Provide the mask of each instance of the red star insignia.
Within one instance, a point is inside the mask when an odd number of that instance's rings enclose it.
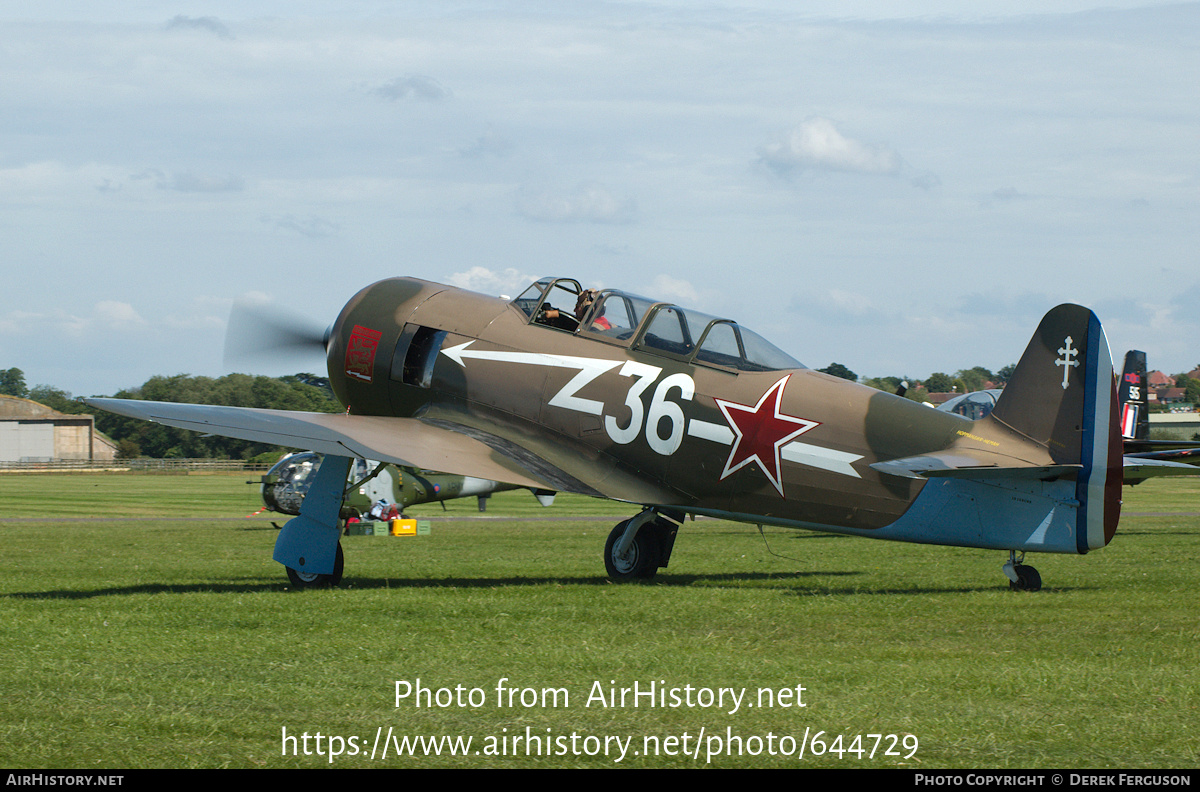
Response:
[[[816,422],[782,414],[780,408],[784,389],[791,375],[787,375],[774,384],[753,407],[719,399],[714,399],[735,434],[733,446],[720,479],[724,479],[737,470],[755,461],[782,498],[784,494],[780,471],[780,456],[782,447],[796,437],[820,424]]]

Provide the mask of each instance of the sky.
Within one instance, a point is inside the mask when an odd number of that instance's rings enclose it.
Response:
[[[1000,0],[967,15],[959,2],[489,2],[52,2],[0,6],[0,369],[21,368],[29,386],[45,384],[82,396],[109,395],[160,374],[220,375],[229,307],[239,298],[285,309],[323,329],[357,290],[381,278],[408,275],[512,297],[541,275],[575,277],[588,286],[619,288],[731,318],[763,335],[812,368],[839,362],[864,377],[925,375],[1016,362],[1045,311],[1064,301],[1088,305],[1102,320],[1119,367],[1125,349],[1145,349],[1150,368],[1175,373],[1200,365],[1200,3]],[[324,372],[318,357],[262,364],[254,373]]]

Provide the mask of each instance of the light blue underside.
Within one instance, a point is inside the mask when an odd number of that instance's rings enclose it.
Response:
[[[313,482],[303,500],[300,515],[288,521],[280,532],[273,553],[273,559],[287,567],[310,574],[333,574],[335,565],[337,548],[340,535],[339,518],[342,499],[351,460],[345,457],[325,456]]]

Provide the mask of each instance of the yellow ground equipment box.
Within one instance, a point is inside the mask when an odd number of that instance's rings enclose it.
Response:
[[[417,521],[414,519],[395,519],[391,521],[391,535],[396,536],[413,536],[417,535]]]

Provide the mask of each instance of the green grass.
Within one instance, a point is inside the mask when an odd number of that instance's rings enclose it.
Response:
[[[412,538],[345,537],[346,577],[340,590],[292,592],[270,553],[275,534],[268,515],[246,518],[259,504],[244,474],[0,476],[0,528],[11,559],[0,593],[0,765],[15,768],[324,767],[328,756],[281,756],[282,733],[353,737],[368,751],[379,727],[396,733],[473,737],[472,755],[392,758],[338,757],[339,767],[704,767],[711,737],[778,738],[822,731],[827,744],[859,734],[913,735],[920,743],[915,756],[723,756],[712,758],[715,767],[1187,768],[1199,763],[1200,637],[1195,601],[1200,532],[1200,481],[1154,481],[1126,490],[1126,516],[1112,546],[1088,556],[1031,556],[1047,587],[1039,593],[1010,592],[1000,570],[1003,553],[880,542],[768,528],[765,542],[754,527],[704,519],[686,524],[669,567],[649,585],[616,586],[605,581],[600,549],[614,522],[631,513],[619,505],[563,496],[544,510],[525,491],[496,495],[488,509],[489,520],[438,519],[477,516],[474,499],[420,509],[433,522],[432,536]],[[804,707],[587,707],[592,685],[628,687],[635,683],[702,688],[804,688]],[[624,762],[601,755],[474,755],[488,737],[525,735],[527,729],[584,748],[584,737],[634,738]],[[427,688],[479,688],[486,701],[479,707],[395,705],[395,682],[420,680]],[[516,688],[566,688],[568,706],[497,707],[495,689],[502,677]],[[689,750],[703,729],[700,756],[640,756],[644,736],[689,736]]]
[[[120,518],[178,517],[197,518],[203,517],[230,518],[241,517],[262,508],[258,485],[246,484],[257,479],[263,474],[244,472],[193,473],[181,472],[163,473],[103,472],[99,473],[38,473],[34,474],[0,473],[0,517],[62,517],[66,518],[95,517]]]

